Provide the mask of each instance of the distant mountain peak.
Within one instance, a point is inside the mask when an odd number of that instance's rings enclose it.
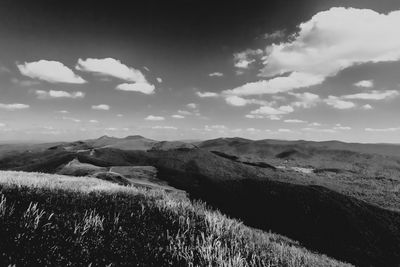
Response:
[[[129,140],[136,139],[148,139],[140,135],[131,135],[124,138],[125,139]]]
[[[109,139],[113,138],[107,135],[104,135],[98,138],[98,140],[101,140]]]

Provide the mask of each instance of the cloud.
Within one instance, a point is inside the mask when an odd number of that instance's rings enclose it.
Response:
[[[361,81],[360,81],[354,84],[354,86],[366,88],[371,88],[375,85],[374,84],[373,80],[363,80]]]
[[[365,131],[370,132],[393,132],[400,131],[400,127],[394,127],[392,128],[365,128]]]
[[[366,9],[344,8],[332,8],[326,11],[317,13],[310,20],[299,25],[299,31],[290,37],[288,42],[284,42],[266,47],[266,54],[263,58],[264,67],[258,75],[272,79],[249,83],[231,90],[224,91],[225,94],[242,95],[273,94],[321,84],[328,77],[335,76],[338,72],[355,65],[370,62],[375,63],[379,62],[398,61],[400,57],[400,38],[397,27],[400,22],[400,11],[395,11],[388,14],[380,14],[372,10]],[[237,67],[247,68],[255,59],[253,58],[263,56],[263,51],[246,53],[246,51],[235,55]],[[287,75],[275,78],[278,75]]]
[[[267,33],[263,35],[264,39],[271,40],[281,39],[285,37],[286,35],[286,31],[284,30],[278,30],[271,33]]]
[[[313,132],[330,133],[337,133],[337,131],[333,129],[324,129],[308,128],[303,128],[300,130],[304,131]]]
[[[150,115],[146,117],[145,120],[154,121],[161,121],[165,120],[165,118],[161,116],[156,116]]]
[[[196,92],[197,96],[201,97],[202,98],[207,98],[218,97],[218,94],[214,92]]]
[[[99,121],[97,120],[91,119],[93,120],[89,120],[90,123],[99,123]]]
[[[225,99],[226,103],[233,106],[245,106],[249,104],[267,105],[271,105],[273,103],[267,101],[255,99],[248,99],[234,95],[229,95],[225,97]]]
[[[247,69],[251,63],[255,62],[255,61],[254,57],[258,57],[257,56],[262,54],[264,52],[260,49],[255,50],[249,49],[239,53],[235,53],[234,56],[234,66],[238,68],[240,68]]]
[[[92,105],[92,109],[97,110],[109,110],[110,108],[110,106],[105,104],[101,104],[97,105]]]
[[[348,126],[343,126],[340,124],[336,124],[335,127],[332,128],[335,130],[351,130],[352,128]]]
[[[374,108],[369,104],[366,104],[361,107],[361,108],[365,110],[370,110]]]
[[[144,94],[149,94],[147,95],[153,94],[155,89],[154,85],[152,85],[148,83],[139,82],[137,83],[127,83],[119,84],[116,88],[117,90],[128,91],[133,91],[140,92]]]
[[[223,132],[229,128],[224,125],[205,125],[205,126],[204,130],[207,131],[212,131],[216,130],[222,132]]]
[[[23,64],[17,64],[17,66],[22,75],[32,78],[43,80],[52,83],[63,83],[82,84],[87,82],[84,79],[77,75],[69,68],[60,62],[56,61],[40,60],[35,62],[26,62]]]
[[[324,79],[322,76],[300,72],[294,72],[286,76],[282,77],[278,77],[268,80],[263,80],[255,82],[248,83],[242,86],[229,90],[223,91],[223,94],[230,95],[254,95],[269,94],[273,94],[290,91],[294,89],[304,88],[308,87],[322,83]]]
[[[63,116],[62,119],[65,120],[69,120],[77,123],[81,122],[81,120],[76,118],[68,117]]]
[[[3,109],[9,111],[13,111],[18,110],[27,109],[31,106],[24,104],[18,103],[8,104],[4,104],[0,103],[0,109]]]
[[[119,129],[115,127],[108,127],[110,128],[105,128],[106,131],[118,131]]]
[[[220,72],[213,72],[215,73],[210,73],[209,76],[212,77],[220,77],[224,76],[224,74]]]
[[[158,83],[162,83],[163,82],[162,78],[158,77],[156,79]]]
[[[309,126],[323,126],[321,124],[317,122],[312,122],[314,123],[310,123]]]
[[[66,110],[61,110],[56,112],[59,112],[57,113],[67,114],[70,112]]]
[[[292,103],[291,102],[291,106],[296,107],[306,108],[310,108],[314,106],[321,101],[320,97],[317,95],[312,93],[306,92],[304,93],[288,93],[293,96],[294,96],[299,100]]]
[[[370,100],[382,100],[395,97],[399,95],[399,92],[395,90],[391,90],[381,91],[374,90],[369,92],[349,95],[345,95],[340,98],[347,99],[351,99]]]
[[[293,131],[289,129],[283,129],[285,128],[281,129],[283,128],[279,129],[278,128],[278,132],[285,133],[289,133]]]
[[[241,97],[233,95],[234,96],[229,96],[225,98],[225,100],[229,105],[236,106],[244,106],[248,104],[247,100]]]
[[[186,105],[188,108],[195,109],[197,108],[197,104],[193,103],[190,103]]]
[[[147,82],[145,77],[140,70],[135,69],[127,66],[122,63],[118,60],[111,58],[95,59],[97,58],[88,58],[85,60],[79,58],[76,67],[76,69],[81,71],[93,73],[106,76],[110,76],[131,82],[143,83]]]
[[[1,123],[0,122],[0,127],[5,127],[6,125],[7,124]]]
[[[278,108],[274,108],[270,106],[263,106],[259,108],[250,112],[250,114],[247,114],[245,118],[256,119],[268,118],[272,120],[280,120],[281,115],[292,113],[295,110],[290,106],[281,106]]]
[[[173,115],[170,117],[177,119],[184,119],[185,117],[181,115],[177,114]]]
[[[176,130],[179,128],[172,126],[153,126],[152,129],[156,129],[171,130]]]
[[[188,116],[191,115],[193,115],[193,113],[185,110],[178,110],[177,112],[180,114]]]
[[[350,109],[355,107],[356,105],[355,103],[348,101],[341,100],[340,98],[333,96],[329,96],[328,98],[323,100],[326,104],[333,107],[337,109]]]
[[[246,128],[246,131],[252,133],[260,132],[261,130],[254,128]]]
[[[283,121],[286,123],[307,123],[307,121],[296,119],[288,119]]]
[[[35,93],[39,99],[43,99],[60,98],[70,98],[75,99],[84,98],[85,94],[85,93],[79,91],[70,93],[65,91],[60,91],[52,90],[48,91],[40,90],[36,90]]]
[[[118,114],[115,116],[119,117],[123,117],[125,115],[121,114]]]
[[[353,128],[346,126],[336,126],[338,127],[334,127],[333,129],[340,130],[350,130]]]
[[[400,24],[400,11],[396,11],[385,14],[380,14],[372,10],[366,9],[344,8],[340,7],[317,13],[307,22],[300,24],[298,33],[294,35],[292,40],[286,43],[274,44],[267,48],[268,54],[264,60],[265,68],[260,72],[262,76],[269,77],[289,72],[302,72],[325,77],[334,76],[342,70],[357,64],[372,62],[379,62],[396,61],[400,59],[400,37],[396,34],[398,30],[396,25]]]

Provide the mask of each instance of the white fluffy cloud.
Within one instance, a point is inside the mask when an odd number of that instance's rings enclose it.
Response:
[[[210,73],[209,76],[212,77],[222,77],[224,74],[220,72],[213,72],[215,73]]]
[[[275,108],[270,106],[263,106],[259,108],[250,112],[250,114],[246,115],[246,118],[255,119],[268,118],[272,120],[279,120],[282,115],[288,114],[293,112],[295,110],[290,106],[280,106],[279,108]]]
[[[93,104],[92,109],[97,110],[109,110],[110,108],[110,106],[105,104],[100,104],[98,105],[94,105]]]
[[[287,119],[283,121],[286,123],[307,123],[307,121],[296,119]]]
[[[399,92],[395,90],[388,90],[382,91],[374,90],[372,91],[363,93],[359,93],[355,94],[347,95],[342,96],[343,99],[351,99],[370,100],[382,100],[395,97],[399,95]]]
[[[17,110],[26,109],[30,107],[29,105],[19,103],[7,104],[0,103],[0,109],[8,110],[9,111],[13,111]]]
[[[150,115],[146,117],[145,120],[154,121],[161,121],[165,120],[165,118],[161,116],[158,116]]]
[[[314,106],[321,101],[321,100],[319,96],[315,94],[307,92],[303,93],[288,93],[291,95],[296,97],[297,99],[297,101],[293,102],[290,106],[306,108],[310,108]]]
[[[247,99],[239,96],[233,95],[227,95],[229,96],[225,96],[225,100],[229,105],[236,106],[245,106],[249,104],[268,105],[272,104],[271,103],[267,101],[256,99]]]
[[[193,103],[190,103],[186,105],[188,108],[195,109],[197,108],[197,104]]]
[[[396,11],[386,14],[381,14],[369,9],[341,8],[332,8],[326,11],[317,13],[310,20],[299,25],[299,32],[292,36],[289,41],[269,46],[264,50],[266,54],[263,58],[265,67],[260,71],[260,76],[270,77],[292,73],[284,77],[275,77],[271,79],[246,84],[237,88],[225,91],[225,93],[239,95],[272,94],[320,84],[328,77],[334,76],[339,72],[354,65],[370,62],[375,63],[379,62],[398,61],[400,57],[400,37],[397,26],[400,22],[400,11]],[[239,66],[247,67],[251,62],[244,54],[237,56]]]
[[[146,82],[139,82],[135,83],[126,83],[120,84],[115,88],[118,90],[127,91],[131,91],[140,92],[144,94],[149,94],[147,95],[153,94],[155,89],[154,85],[152,85]]]
[[[156,79],[158,83],[162,83],[163,82],[162,78],[158,77]]]
[[[357,64],[369,62],[375,62],[396,61],[400,59],[400,37],[397,33],[400,20],[400,11],[395,11],[388,14],[381,14],[372,10],[366,9],[344,8],[340,7],[317,13],[307,22],[300,24],[300,29],[293,40],[285,43],[274,44],[267,49],[269,53],[265,60],[266,65],[261,74],[266,77],[270,77],[288,72],[302,72],[326,77],[336,75],[339,71]]]
[[[207,98],[218,97],[218,94],[214,92],[196,92],[197,96],[201,97],[202,98]]]
[[[241,97],[233,95],[234,96],[229,96],[225,98],[225,100],[229,105],[236,106],[244,106],[248,104],[248,101],[245,99]]]
[[[361,108],[365,110],[370,110],[374,108],[369,104],[366,104],[361,107]]]
[[[249,67],[249,65],[255,62],[255,57],[262,54],[264,52],[260,49],[255,50],[249,49],[248,50],[238,53],[234,54],[234,66],[238,68],[242,68],[245,69]]]
[[[18,64],[17,66],[22,75],[37,79],[43,80],[52,83],[63,83],[82,84],[86,82],[84,79],[77,75],[69,68],[60,62],[56,61],[40,60],[35,62],[26,62],[23,64]]]
[[[75,92],[71,92],[71,93],[65,91],[49,90],[51,91],[37,90],[36,89],[35,93],[39,99],[43,99],[60,98],[70,98],[75,99],[84,98],[85,94],[85,93],[79,91]]]
[[[340,124],[336,124],[333,128],[335,130],[351,130],[352,128],[348,126],[344,126]]]
[[[145,77],[140,70],[135,69],[127,66],[120,61],[113,58],[105,58],[101,59],[91,58],[85,59],[87,60],[79,59],[75,69],[82,71],[89,72],[101,75],[115,77],[124,80],[132,82],[145,83],[147,82]]]
[[[334,96],[330,96],[326,99],[324,99],[324,102],[328,105],[333,107],[337,109],[350,109],[356,107],[356,104],[352,102],[343,100],[338,97]]]
[[[182,115],[176,114],[174,115],[173,115],[170,117],[177,119],[182,119],[186,118]]]
[[[172,126],[153,126],[152,129],[156,129],[167,130],[176,130],[179,128]]]
[[[269,94],[273,94],[290,91],[294,89],[309,87],[315,85],[319,84],[325,79],[321,76],[302,72],[294,72],[289,75],[282,77],[278,77],[268,80],[263,80],[255,82],[248,83],[242,86],[229,90],[223,91],[223,94],[230,95],[254,95]]]
[[[361,81],[360,81],[354,84],[354,86],[366,88],[371,88],[375,85],[374,84],[373,80],[363,80]]]

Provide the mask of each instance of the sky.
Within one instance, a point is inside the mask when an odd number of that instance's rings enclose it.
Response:
[[[221,137],[242,137],[251,139],[324,140],[377,143],[400,143],[400,0],[341,0],[209,1],[187,0],[163,1],[86,1],[3,0],[0,4],[0,142],[13,141],[66,141],[94,138],[104,135],[121,137],[137,134],[159,140],[202,140]]]

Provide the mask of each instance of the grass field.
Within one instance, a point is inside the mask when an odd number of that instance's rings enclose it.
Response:
[[[76,177],[31,173],[5,171],[0,174],[0,265],[30,266],[45,265],[55,266],[227,266],[347,266],[323,255],[313,253],[303,248],[296,242],[282,236],[249,228],[238,221],[230,219],[198,202],[193,203],[180,194],[166,193],[162,191],[141,189],[133,187],[124,187],[94,178]]]

